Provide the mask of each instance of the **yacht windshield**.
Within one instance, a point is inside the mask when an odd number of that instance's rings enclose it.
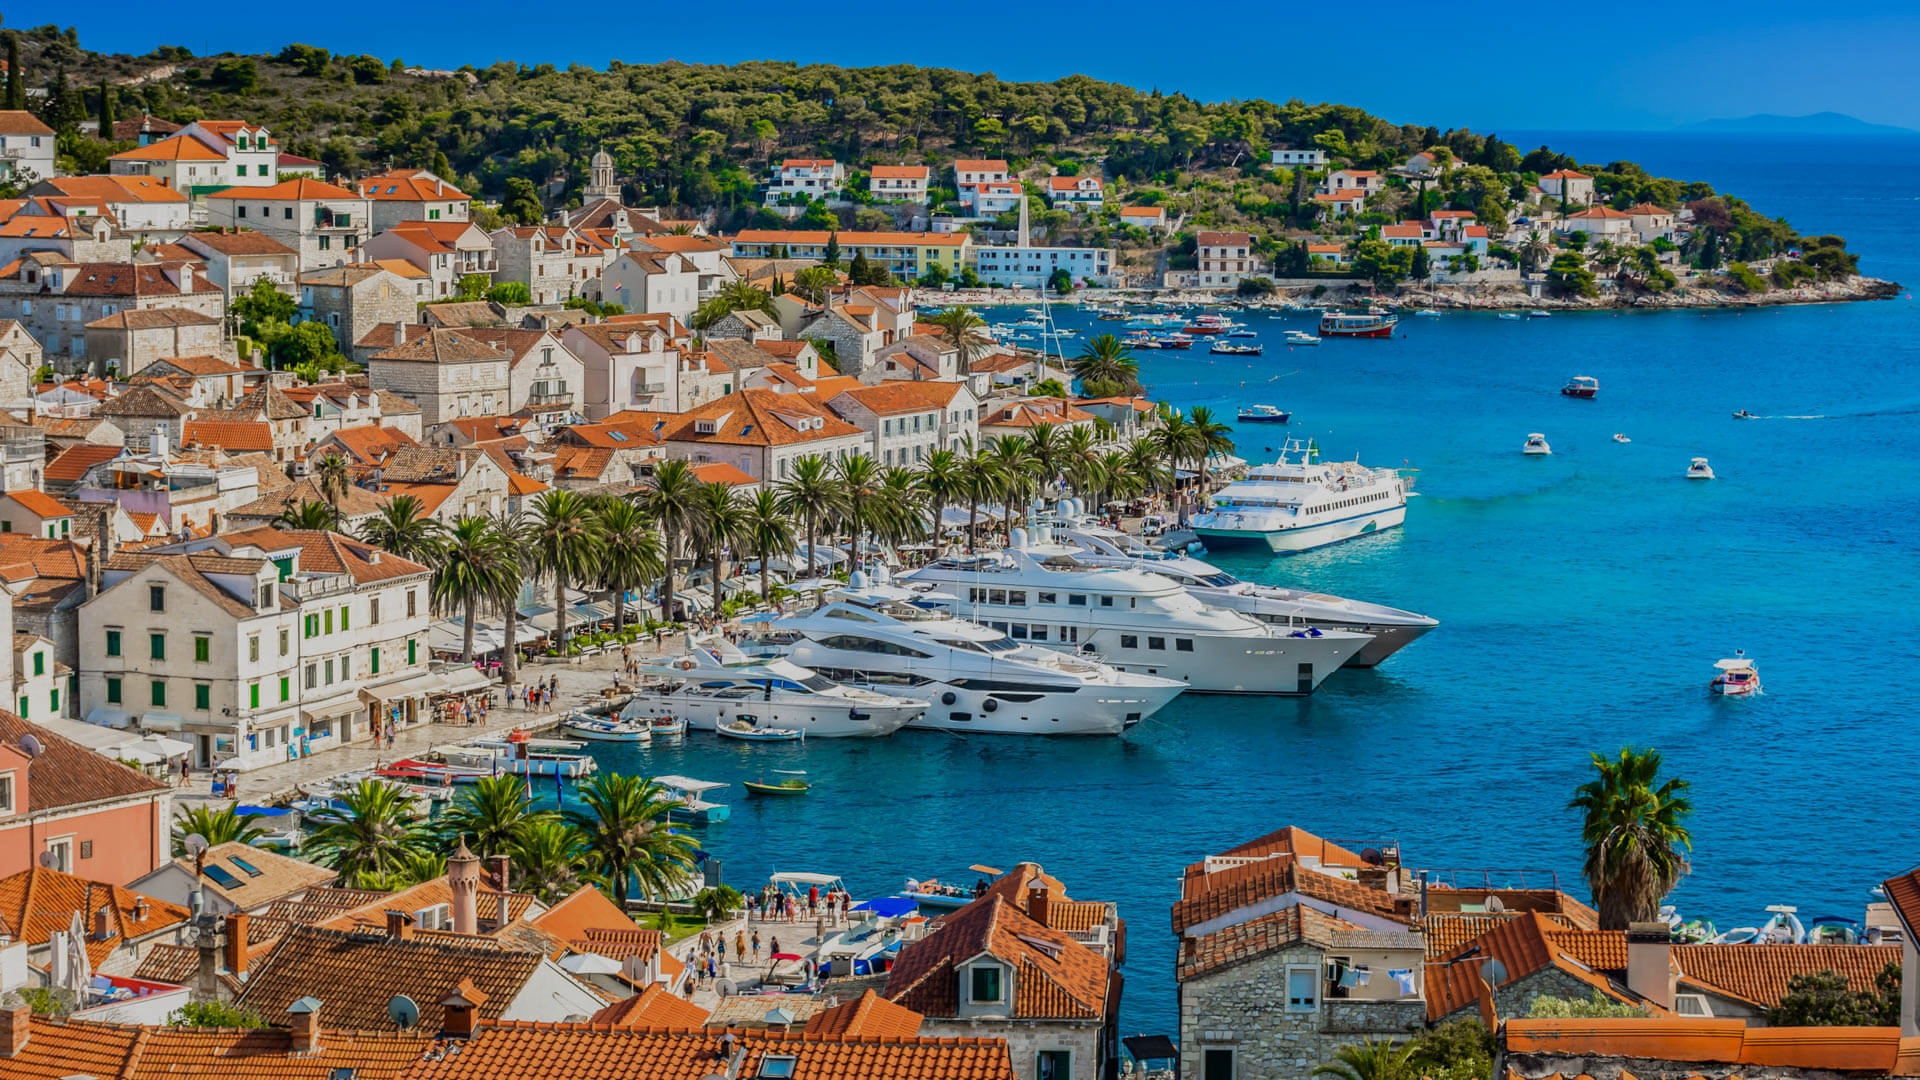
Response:
[[[836,684],[831,680],[815,673],[799,681],[801,685],[814,692],[823,692],[834,688]]]
[[[1226,572],[1220,572],[1200,579],[1203,584],[1213,587],[1224,587],[1239,583],[1239,579]]]

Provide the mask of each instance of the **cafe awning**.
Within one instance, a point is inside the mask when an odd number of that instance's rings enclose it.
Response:
[[[491,684],[491,679],[473,667],[462,665],[439,673],[442,687],[434,692],[444,694],[469,693],[487,689]]]
[[[139,717],[140,727],[145,730],[180,730],[184,724],[184,720],[181,715],[161,712],[146,712]]]
[[[424,696],[433,692],[443,684],[440,676],[433,673],[422,673],[377,686],[361,688],[360,695],[363,701],[382,703]]]

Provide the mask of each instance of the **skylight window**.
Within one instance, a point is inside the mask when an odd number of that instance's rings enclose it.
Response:
[[[228,861],[251,877],[261,877],[264,872],[245,859],[238,856],[229,856]]]
[[[204,874],[222,888],[233,889],[241,888],[243,883],[218,865],[208,865],[204,867]]]
[[[622,432],[615,431],[609,433],[609,437],[612,441],[621,442],[626,441],[626,435]]]

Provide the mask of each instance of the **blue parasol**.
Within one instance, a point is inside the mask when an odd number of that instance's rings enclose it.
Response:
[[[852,906],[851,911],[868,911],[883,917],[897,917],[917,910],[918,904],[914,901],[905,897],[885,896],[866,900]]]

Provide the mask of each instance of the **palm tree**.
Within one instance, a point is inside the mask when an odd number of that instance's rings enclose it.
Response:
[[[1235,447],[1230,435],[1232,429],[1215,418],[1208,406],[1196,406],[1191,410],[1190,423],[1193,430],[1192,438],[1198,450],[1198,473],[1201,493],[1206,492],[1208,484],[1208,459],[1216,454],[1224,455],[1232,453]]]
[[[679,556],[683,538],[692,522],[695,511],[695,500],[701,484],[688,461],[676,459],[660,463],[653,473],[651,486],[640,495],[642,506],[659,527],[663,538],[662,550],[663,564],[661,599],[663,617],[670,620],[672,616],[674,595],[673,560]]]
[[[758,311],[777,319],[780,313],[771,294],[745,280],[736,280],[729,283],[710,299],[701,304],[689,323],[692,329],[705,331],[734,312],[744,310]]]
[[[580,831],[570,823],[553,817],[527,823],[516,835],[507,850],[513,869],[518,876],[517,891],[533,895],[549,904],[577,890],[584,882],[588,861]]]
[[[336,452],[330,452],[322,456],[314,468],[318,487],[323,498],[337,513],[351,485],[351,478],[347,461],[344,456]]]
[[[410,793],[403,787],[367,778],[341,797],[346,806],[346,819],[323,822],[306,841],[306,852],[339,872],[342,887],[357,888],[362,880],[376,880],[406,867],[410,854],[427,844],[427,830],[413,819]]]
[[[504,555],[503,562],[511,566],[501,582],[502,591],[492,598],[502,614],[504,647],[501,674],[503,685],[512,686],[517,682],[519,608],[522,591],[531,568],[528,552],[531,541],[530,532],[523,516],[517,512],[509,514],[504,509],[489,516],[490,526],[498,537]]]
[[[472,785],[462,787],[453,803],[443,813],[438,823],[442,836],[463,838],[475,853],[484,857],[509,853],[525,829],[554,818],[553,812],[533,810],[527,778],[515,774],[481,778]]]
[[[536,499],[529,528],[534,566],[552,580],[556,620],[555,651],[557,655],[565,656],[567,625],[565,595],[569,583],[588,579],[596,569],[601,547],[600,523],[585,498],[573,491],[556,489],[544,493]]]
[[[1360,1043],[1340,1046],[1334,1050],[1333,1060],[1316,1066],[1311,1071],[1313,1075],[1333,1077],[1337,1080],[1415,1080],[1417,1072],[1409,1062],[1415,1048],[1411,1042],[1398,1045],[1387,1039],[1377,1040],[1368,1039]]]
[[[722,482],[701,484],[695,498],[694,532],[708,555],[712,576],[712,596],[715,613],[719,612],[722,602],[722,573],[725,550],[730,545],[744,538],[747,515],[745,507],[732,486]]]
[[[624,909],[631,882],[648,895],[661,896],[685,882],[692,868],[695,847],[691,839],[670,828],[669,815],[677,802],[667,789],[649,779],[617,773],[599,773],[577,790],[585,809],[567,812],[567,820],[578,830],[589,868],[613,889],[617,903]]]
[[[819,538],[818,525],[823,520],[831,520],[844,504],[845,492],[834,475],[829,460],[821,455],[808,455],[793,460],[790,474],[779,486],[780,507],[787,513],[800,515],[804,522],[807,547],[807,577],[816,576],[816,551]]]
[[[1068,430],[1057,452],[1060,471],[1075,494],[1084,496],[1097,486],[1096,481],[1101,477],[1102,455],[1100,448],[1101,436],[1093,428],[1085,425],[1078,425]]]
[[[863,529],[867,504],[880,492],[881,469],[873,458],[862,453],[835,459],[835,480],[844,494],[849,526],[853,569],[863,566]]]
[[[922,485],[923,473],[903,465],[884,469],[874,503],[871,530],[883,543],[897,545],[917,540],[924,534],[926,526],[927,495]]]
[[[295,507],[288,507],[275,518],[275,526],[292,530],[312,530],[329,531],[338,528],[340,521],[338,511],[324,501],[307,500]]]
[[[1097,385],[1104,384],[1118,387],[1125,392],[1138,392],[1139,365],[1128,345],[1115,335],[1109,333],[1096,335],[1084,341],[1079,355],[1071,363],[1072,374],[1081,384],[1083,391],[1091,384]]]
[[[1043,496],[1056,492],[1064,458],[1063,436],[1055,425],[1045,424],[1031,428],[1026,437],[1026,451],[1038,483],[1037,487]]]
[[[993,343],[984,332],[986,323],[968,307],[956,305],[935,313],[920,321],[940,329],[945,340],[956,349],[958,374],[965,376],[971,373],[971,363]]]
[[[1115,450],[1101,454],[1097,474],[1102,506],[1108,501],[1115,500],[1128,501],[1138,497],[1150,488],[1152,473],[1140,471],[1129,452]]]
[[[1126,461],[1125,472],[1141,481],[1141,493],[1154,492],[1169,479],[1167,467],[1162,463],[1163,451],[1156,438],[1147,436],[1137,439],[1126,448],[1125,455]]]
[[[981,503],[999,497],[999,466],[994,457],[984,448],[976,449],[969,443],[960,464],[960,483],[968,503],[967,549],[971,554],[975,549],[978,514]]]
[[[172,850],[175,855],[186,854],[185,841],[188,836],[199,835],[210,847],[233,842],[250,844],[268,832],[254,824],[261,816],[252,813],[241,814],[232,806],[215,809],[203,805],[175,814],[172,826]]]
[[[770,594],[770,560],[777,554],[789,554],[794,550],[795,538],[790,517],[782,507],[780,497],[773,491],[763,488],[745,503],[741,522],[742,532],[741,538],[752,551],[759,562],[760,591],[762,602],[768,601]]]
[[[1625,930],[1630,924],[1657,918],[1660,902],[1687,871],[1691,837],[1682,820],[1692,811],[1688,781],[1675,777],[1659,783],[1661,755],[1656,749],[1639,752],[1623,747],[1615,760],[1592,754],[1597,778],[1579,787],[1568,808],[1583,811],[1582,841],[1586,846],[1584,873],[1600,917],[1601,930]]]
[[[1027,439],[1021,436],[1007,435],[990,439],[985,450],[992,465],[993,489],[1002,502],[1005,515],[1003,521],[1011,539],[1011,531],[1017,515],[1022,519],[1037,486],[1034,462]]]
[[[626,594],[665,572],[665,564],[658,535],[639,506],[622,498],[607,498],[597,501],[596,508],[604,542],[599,565],[601,583],[611,591],[614,600],[616,632],[625,627]]]
[[[491,600],[507,590],[507,582],[518,583],[518,566],[508,566],[507,552],[488,518],[479,516],[463,516],[448,530],[438,559],[433,569],[430,590],[435,602],[444,609],[459,608],[463,618],[463,660],[470,663],[473,658],[476,610],[481,601]]]
[[[935,543],[939,544],[944,528],[943,518],[946,507],[965,497],[966,486],[961,455],[952,450],[936,449],[930,453],[920,466],[919,488],[927,503]]]
[[[424,514],[424,506],[416,496],[402,494],[391,499],[373,516],[360,526],[360,539],[398,557],[426,565],[436,558],[444,533],[443,525]]]
[[[1529,272],[1533,272],[1552,258],[1553,247],[1550,241],[1538,229],[1530,230],[1516,252],[1520,259],[1523,268]]]

